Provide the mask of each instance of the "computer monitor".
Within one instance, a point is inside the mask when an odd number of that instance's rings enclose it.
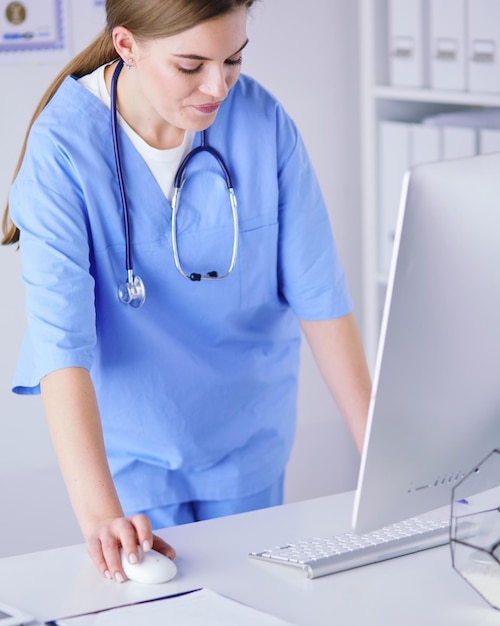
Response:
[[[356,532],[366,532],[450,504],[453,487],[464,475],[475,468],[500,442],[500,153],[416,166],[405,177],[373,381],[373,390],[353,514],[353,527]]]

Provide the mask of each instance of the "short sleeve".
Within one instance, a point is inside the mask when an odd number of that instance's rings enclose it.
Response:
[[[336,247],[325,202],[316,176],[302,139],[291,120],[285,116],[279,127],[279,131],[294,139],[290,147],[284,155],[279,165],[279,221],[280,225],[279,252],[279,275],[282,294],[299,318],[309,320],[337,318],[347,314],[353,309],[346,281],[345,273]]]
[[[94,283],[90,270],[88,233],[84,215],[75,193],[71,193],[69,184],[66,194],[64,184],[56,191],[49,189],[30,177],[28,172],[19,176],[12,188],[10,196],[10,207],[13,220],[20,230],[20,251],[22,259],[22,276],[26,289],[27,328],[21,349],[14,381],[13,392],[24,394],[38,393],[40,378],[53,371],[66,367],[91,367],[96,338],[94,296]]]

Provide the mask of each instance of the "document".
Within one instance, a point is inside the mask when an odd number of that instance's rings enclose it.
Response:
[[[163,626],[167,624],[174,624],[178,626],[236,626],[293,626],[292,624],[221,595],[207,588],[180,595],[104,611],[87,615],[60,619],[51,623],[57,626],[145,626]]]

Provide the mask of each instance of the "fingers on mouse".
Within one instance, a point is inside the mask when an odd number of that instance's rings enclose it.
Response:
[[[176,576],[177,568],[175,564],[171,559],[155,550],[151,550],[144,552],[139,546],[138,550],[139,554],[139,561],[134,564],[130,563],[123,549],[121,549],[121,560],[123,569],[128,579],[135,582],[147,584],[157,584],[167,582]]]

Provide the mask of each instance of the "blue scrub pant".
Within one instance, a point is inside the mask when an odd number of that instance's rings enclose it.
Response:
[[[283,503],[284,475],[277,482],[265,490],[253,495],[237,499],[206,501],[195,501],[163,506],[141,511],[148,516],[152,524],[153,530],[165,528],[192,522],[210,519],[279,505]]]

